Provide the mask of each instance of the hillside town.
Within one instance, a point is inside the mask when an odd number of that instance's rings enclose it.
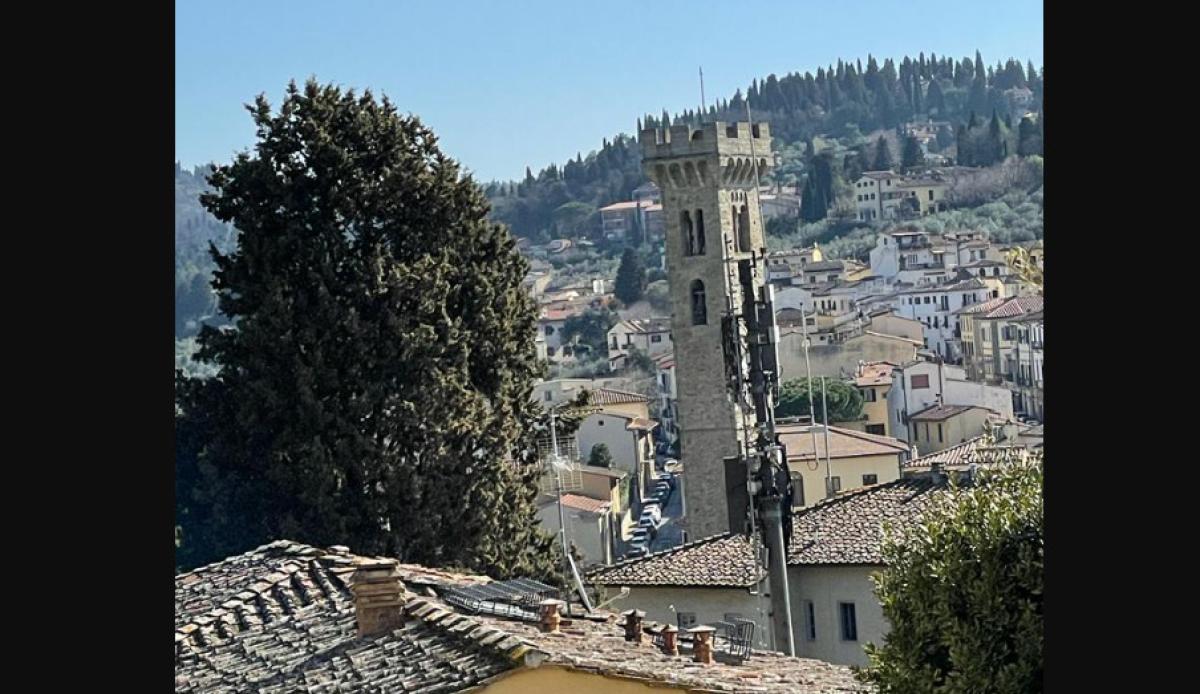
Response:
[[[188,229],[223,227],[224,245],[209,244],[212,267],[186,262],[189,316],[176,319],[175,692],[781,692],[986,691],[995,672],[1001,692],[1041,691],[1042,539],[1041,484],[1044,459],[1044,244],[1041,231],[1042,73],[1014,59],[988,67],[977,57],[847,61],[812,75],[773,75],[709,106],[700,69],[700,109],[638,117],[636,132],[520,180],[481,182],[440,150],[434,130],[383,100],[332,84],[290,84],[277,118],[263,96],[252,109],[259,145],[226,163],[188,174]],[[1036,215],[1037,232],[1019,226]]]

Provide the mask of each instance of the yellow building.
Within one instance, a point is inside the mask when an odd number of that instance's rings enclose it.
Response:
[[[910,449],[905,443],[894,438],[830,426],[827,437],[822,426],[811,427],[806,424],[780,424],[776,431],[787,452],[787,458],[795,488],[793,507],[802,508],[818,502],[828,496],[826,481],[828,477],[834,493],[894,480],[900,477],[902,463],[909,457]],[[827,439],[829,453],[827,466],[826,445]]]
[[[978,406],[948,405],[934,405],[908,417],[911,431],[911,440],[921,456],[946,449],[980,436],[983,432],[988,418],[995,415],[994,411]]]
[[[887,397],[892,385],[892,370],[898,365],[886,361],[861,363],[855,375],[854,383],[864,398],[863,413],[865,417],[865,432],[885,436],[891,436]]]

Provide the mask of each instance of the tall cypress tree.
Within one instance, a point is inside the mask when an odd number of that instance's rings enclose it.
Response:
[[[926,103],[927,109],[931,114],[936,112],[939,116],[944,118],[946,109],[944,95],[940,86],[937,77],[931,80],[926,97]]]
[[[902,167],[907,170],[917,167],[924,163],[924,154],[916,137],[910,135],[905,140],[902,155]]]
[[[894,162],[890,148],[885,138],[881,135],[877,140],[874,157],[872,164],[873,170],[880,171],[888,170],[892,168]]]
[[[647,282],[646,270],[640,257],[632,247],[626,247],[623,253],[615,280],[614,291],[615,296],[627,305],[631,304],[642,298]]]
[[[220,366],[219,376],[198,382],[176,372],[177,522],[183,528],[178,563],[193,566],[282,537],[320,545],[346,544],[359,553],[392,555],[409,562],[459,565],[498,576],[553,576],[552,538],[539,529],[536,518],[540,408],[529,395],[541,369],[533,347],[536,310],[520,284],[528,268],[507,229],[487,221],[488,203],[475,183],[438,149],[436,136],[416,118],[401,115],[390,101],[310,81],[301,89],[292,82],[276,114],[262,95],[249,107],[260,138],[255,149],[214,170],[201,204],[218,219],[241,230],[236,248],[227,254],[211,249],[217,267],[213,284],[222,310],[237,327],[201,332],[199,359]]]

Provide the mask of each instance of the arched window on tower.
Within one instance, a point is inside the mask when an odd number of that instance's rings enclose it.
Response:
[[[705,235],[703,210],[698,208],[695,212],[696,216],[695,220],[696,254],[701,255],[705,255]]]
[[[731,225],[732,237],[736,244],[739,237],[739,221],[738,208],[736,204],[731,206]],[[734,197],[736,198],[736,193],[734,193]]]
[[[743,204],[737,217],[738,221],[735,227],[737,231],[737,236],[738,250],[742,252],[750,252],[751,250],[749,213],[747,205]]]
[[[690,256],[695,254],[695,242],[694,231],[690,215],[687,210],[680,211],[680,230],[683,243],[683,251],[685,256]]]
[[[705,290],[703,282],[697,278],[691,285],[692,319],[694,325],[707,325],[707,314]]]

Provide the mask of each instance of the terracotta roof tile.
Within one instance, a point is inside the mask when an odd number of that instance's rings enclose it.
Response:
[[[604,513],[608,511],[611,506],[611,502],[603,501],[575,494],[563,493],[562,499],[563,506],[571,509],[593,513]]]
[[[651,402],[652,398],[637,393],[607,388],[595,388],[590,390],[590,402],[599,405],[605,405],[635,403],[647,403]]]
[[[746,537],[723,534],[697,540],[665,551],[603,567],[588,573],[589,580],[606,585],[627,586],[679,586],[748,587],[757,582],[764,573],[757,565],[755,545]]]
[[[830,455],[833,459],[874,455],[896,455],[909,452],[908,446],[895,438],[829,426],[829,443]],[[807,425],[799,424],[782,424],[777,427],[777,432],[787,449],[789,462],[813,458],[813,441]],[[817,455],[821,458],[825,457],[825,435],[819,426],[816,438]]]
[[[403,564],[399,574],[406,585],[406,624],[390,633],[370,638],[357,638],[353,603],[345,584],[358,556],[282,541],[175,577],[177,614],[175,682],[176,692],[213,692],[458,691],[477,688],[510,671],[547,662],[572,670],[696,691],[757,692],[864,692],[872,689],[858,682],[849,668],[819,661],[756,651],[744,664],[694,665],[685,641],[680,657],[665,656],[646,639],[640,644],[625,641],[615,615],[607,612],[564,619],[558,634],[541,633],[536,623],[487,615],[467,615],[435,596],[447,586],[480,578]],[[423,596],[413,592],[411,582],[431,577],[447,582]],[[647,630],[661,626],[647,622]]]

